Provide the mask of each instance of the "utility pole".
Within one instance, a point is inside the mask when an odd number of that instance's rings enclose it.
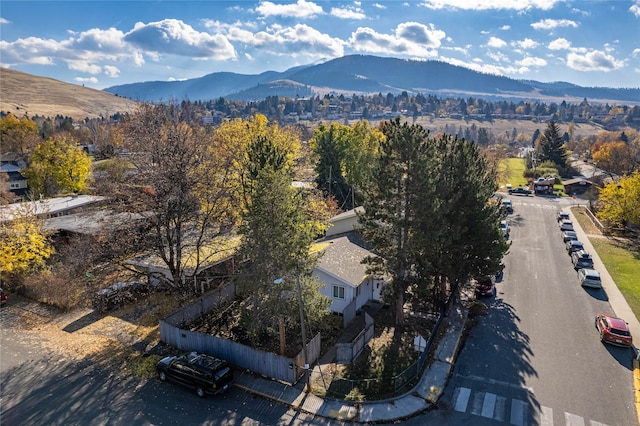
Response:
[[[309,380],[309,360],[307,348],[306,332],[304,319],[303,304],[301,288],[300,279],[300,273],[296,272],[296,277],[297,297],[298,299],[301,328],[303,351],[305,393],[310,391]]]

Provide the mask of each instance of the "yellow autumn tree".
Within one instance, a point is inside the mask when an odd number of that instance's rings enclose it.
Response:
[[[31,156],[29,165],[23,173],[28,180],[28,185],[33,193],[48,196],[54,196],[61,191],[65,191],[77,193],[83,191],[86,187],[91,174],[91,161],[87,154],[79,147],[63,138],[52,138],[38,145]]]
[[[249,119],[236,119],[223,122],[215,131],[210,146],[215,155],[232,158],[237,178],[234,182],[231,178],[227,182],[231,191],[243,192],[242,183],[245,179],[249,148],[251,144],[260,138],[268,140],[278,149],[286,153],[286,167],[293,169],[300,150],[301,143],[298,131],[291,127],[280,127],[277,122],[269,122],[265,115],[257,114]],[[246,204],[247,193],[242,198]]]
[[[609,142],[602,144],[594,145],[592,156],[594,162],[596,166],[613,174],[623,175],[631,172],[638,167],[639,164],[637,159],[640,149],[636,146],[619,141],[614,142]]]
[[[0,119],[0,142],[3,152],[7,152],[12,151],[20,154],[24,154],[28,152],[41,140],[38,134],[38,128],[36,123],[32,120],[26,117],[19,119],[10,113]]]
[[[4,278],[10,275],[29,273],[42,267],[50,256],[54,253],[54,249],[50,243],[47,235],[42,226],[41,222],[35,216],[24,214],[12,220],[6,220],[0,223],[0,277]]]
[[[618,183],[613,182],[606,185],[601,189],[599,198],[602,208],[597,214],[598,218],[612,225],[624,227],[630,224],[640,224],[640,172],[637,171],[632,174],[621,178]]]

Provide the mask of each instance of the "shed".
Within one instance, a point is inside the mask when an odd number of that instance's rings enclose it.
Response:
[[[563,182],[564,192],[568,194],[572,194],[583,193],[588,190],[593,186],[593,183],[587,179],[583,177],[578,177],[564,181]]]

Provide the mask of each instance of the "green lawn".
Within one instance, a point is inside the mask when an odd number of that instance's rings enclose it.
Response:
[[[526,185],[528,181],[524,178],[523,174],[525,170],[525,162],[524,158],[509,158],[500,160],[498,167],[498,182],[500,190],[506,191],[506,184],[510,183],[514,188],[522,185]]]
[[[526,164],[524,158],[507,158],[500,160],[498,167],[498,175],[497,179],[498,181],[499,191],[505,192],[507,191],[506,184],[511,184],[513,188],[527,185],[527,179],[523,176]],[[564,188],[562,184],[554,184],[554,193],[566,196],[563,192]]]
[[[585,232],[590,235],[590,240],[599,256],[619,289],[625,298],[636,317],[640,319],[640,279],[638,278],[640,269],[640,250],[632,248],[627,244],[611,239],[600,237],[601,233],[599,230],[587,215],[584,207],[573,207],[572,211],[578,223]]]
[[[640,281],[639,277],[640,265],[640,251],[621,244],[612,239],[596,238],[589,238],[599,256],[619,289],[637,318],[640,319]]]

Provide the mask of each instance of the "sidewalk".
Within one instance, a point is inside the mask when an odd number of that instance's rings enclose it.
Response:
[[[459,347],[467,316],[467,310],[457,305],[444,320],[442,326],[446,331],[435,352],[435,359],[425,370],[417,385],[406,393],[395,398],[381,401],[355,402],[322,398],[292,386],[244,373],[236,378],[235,386],[246,391],[289,406],[306,413],[336,420],[364,422],[386,422],[408,418],[428,409],[437,401],[445,387]]]

